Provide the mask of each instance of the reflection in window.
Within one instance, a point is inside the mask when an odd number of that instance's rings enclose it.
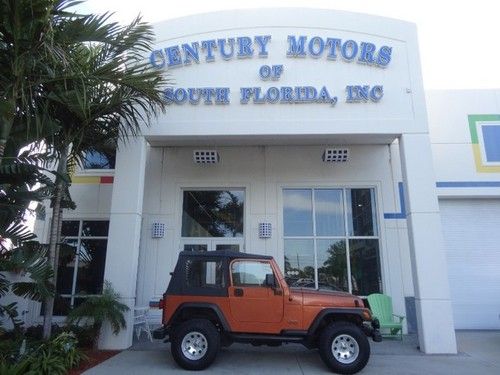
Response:
[[[284,230],[285,236],[305,236],[312,235],[313,229],[312,206],[312,193],[310,189],[285,189],[283,192],[284,226]]]
[[[79,257],[76,287],[75,293],[92,294],[98,294],[102,292],[105,264],[107,240],[97,239],[86,239],[81,241]]]
[[[315,277],[314,272],[315,268],[314,257],[314,244],[312,239],[285,239],[285,271],[287,282],[290,286],[303,287],[314,287],[315,281]]]
[[[80,225],[80,221],[76,220],[70,220],[66,221],[63,221],[62,225],[61,234],[63,237],[70,236],[78,236]]]
[[[381,290],[378,230],[375,209],[374,189],[367,188],[353,189],[322,189],[283,189],[283,198],[284,248],[285,262],[285,278],[290,286],[347,291],[360,295],[367,295]]]
[[[240,245],[238,244],[216,244],[215,249],[217,251],[226,251],[239,252],[240,248]]]
[[[225,285],[223,277],[223,268],[222,261],[210,261],[190,259],[186,263],[186,285],[189,287],[199,288],[210,287],[223,288]]]
[[[242,261],[237,261],[232,264],[231,269],[232,281],[234,286],[250,286],[257,287],[264,286],[267,273],[268,274],[273,274],[272,268],[268,262]]]
[[[318,189],[314,191],[316,222],[316,236],[342,236],[345,231],[344,221],[343,198],[342,189]]]
[[[98,151],[94,150],[87,152],[83,161],[83,169],[115,169],[116,149],[111,149],[109,150],[102,150]]]
[[[317,240],[318,268],[318,278],[319,288],[347,291],[349,290],[348,283],[346,249],[346,244],[345,240]]]
[[[206,244],[185,244],[184,247],[184,251],[202,252],[206,252],[208,247]]]
[[[66,239],[65,244],[60,247],[59,261],[58,266],[56,289],[58,293],[65,294],[72,294],[72,289],[74,274],[76,262],[76,255],[78,247],[78,239]]]
[[[378,239],[352,239],[349,241],[350,247],[350,257],[352,288],[354,294],[367,296],[367,295],[381,291],[380,263]]]
[[[109,227],[109,222],[107,221],[83,221],[82,226],[82,235],[84,236],[97,237],[106,237],[108,233]]]
[[[354,236],[374,236],[377,230],[376,223],[376,217],[374,199],[374,193],[373,189],[349,189],[347,194],[348,204],[347,202],[349,221],[348,219],[349,229],[349,235]]]
[[[210,190],[206,191],[184,191],[183,196],[182,237],[243,237],[244,196],[244,190],[221,191],[215,190]]]
[[[102,293],[104,274],[109,221],[92,221],[70,220],[62,222],[62,233],[64,240],[60,247],[60,252],[56,285],[57,294],[54,304],[54,315],[67,315],[70,309],[83,301],[86,295],[93,295]]]

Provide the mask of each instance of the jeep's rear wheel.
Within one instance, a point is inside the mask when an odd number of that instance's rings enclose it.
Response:
[[[194,319],[182,323],[173,332],[171,343],[171,349],[172,355],[177,364],[183,368],[189,370],[202,370],[208,367],[215,359],[218,353],[220,346],[220,335],[215,326],[210,321],[203,319]]]
[[[342,374],[353,374],[363,369],[367,364],[370,354],[370,348],[368,340],[365,334],[359,327],[354,324],[345,322],[331,323],[321,334],[319,340],[319,350],[321,358],[332,371]]]

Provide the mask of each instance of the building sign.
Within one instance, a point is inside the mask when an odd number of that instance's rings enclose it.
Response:
[[[245,36],[232,38],[211,39],[176,45],[152,51],[150,58],[151,65],[158,69],[171,69],[201,63],[212,63],[218,60],[245,59],[257,57],[262,58],[269,58],[268,46],[271,41],[271,35],[259,35],[252,37]],[[385,68],[390,64],[392,56],[392,47],[376,45],[366,41],[344,40],[333,37],[324,38],[317,36],[311,37],[288,35],[286,57],[294,59],[307,58],[363,64],[378,68]],[[333,107],[339,99],[334,94],[332,88],[308,86],[283,86],[275,85],[267,88],[257,87],[240,87],[238,95],[240,104],[309,103],[327,104]],[[231,92],[229,87],[189,87],[187,88],[167,88],[164,93],[167,104],[189,104],[193,105],[204,104],[208,105],[215,104],[226,105],[231,103]],[[377,103],[384,97],[383,85],[352,84],[344,87],[344,97],[346,103]],[[284,65],[261,65],[258,72],[261,81],[279,81],[286,70]]]

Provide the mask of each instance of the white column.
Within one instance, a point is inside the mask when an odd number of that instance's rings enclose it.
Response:
[[[438,202],[436,193],[435,178],[429,137],[427,133],[419,134],[403,134],[400,139],[402,169],[405,186],[405,197],[408,204],[407,220],[409,236],[417,317],[418,333],[420,348],[424,353],[457,353],[456,343],[447,269]]]
[[[121,294],[122,298],[121,302],[127,305],[130,309],[126,316],[127,329],[121,331],[118,335],[114,335],[108,325],[103,326],[99,343],[99,347],[103,349],[124,349],[132,346],[133,324],[133,311],[135,304],[137,274],[142,216],[142,210],[144,190],[144,180],[146,156],[146,143],[144,137],[132,138],[126,144],[121,144],[117,153],[111,206],[110,221],[104,279],[111,282],[114,289]]]

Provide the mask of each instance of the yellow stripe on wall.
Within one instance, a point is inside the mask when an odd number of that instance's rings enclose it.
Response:
[[[73,184],[74,183],[94,184],[99,184],[100,182],[100,176],[73,176],[71,179]]]
[[[500,171],[500,166],[485,166],[482,164],[482,160],[480,146],[479,144],[472,144],[473,153],[477,172],[490,173],[499,173]]]

